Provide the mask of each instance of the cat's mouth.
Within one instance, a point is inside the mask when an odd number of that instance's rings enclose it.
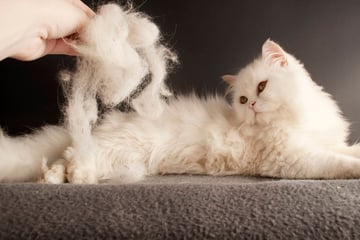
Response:
[[[251,113],[252,117],[254,120],[255,123],[256,121],[257,116],[258,118],[259,112],[254,109],[251,109]]]
[[[262,120],[264,116],[264,112],[257,110],[253,109],[252,111],[253,115],[254,123],[259,123],[263,122]]]
[[[259,111],[254,108],[250,108],[251,109],[251,113],[252,111],[256,117],[256,114],[261,113]]]

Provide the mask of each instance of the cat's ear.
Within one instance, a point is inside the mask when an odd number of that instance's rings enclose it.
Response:
[[[284,67],[288,65],[288,61],[287,60],[285,51],[276,43],[274,42],[269,39],[267,40],[266,40],[262,47],[262,56],[266,62],[270,63],[271,64],[277,64],[282,67]]]
[[[225,82],[231,86],[233,86],[236,80],[236,76],[232,75],[223,75],[222,78]]]

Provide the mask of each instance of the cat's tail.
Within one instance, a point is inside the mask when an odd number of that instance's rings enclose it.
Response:
[[[57,126],[47,126],[35,132],[34,134],[17,137],[12,137],[8,136],[0,129],[0,182],[12,182],[35,181],[40,178],[41,170],[41,164],[45,158],[50,163],[60,158],[62,153],[70,143],[70,138],[65,128]]]

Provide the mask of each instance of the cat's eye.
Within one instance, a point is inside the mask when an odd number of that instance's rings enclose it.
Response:
[[[257,89],[257,94],[260,94],[263,90],[264,92],[264,90],[266,86],[268,81],[266,80],[267,81],[263,81],[258,84]]]
[[[241,96],[240,99],[240,103],[243,104],[247,103],[248,99],[247,97],[243,96]]]

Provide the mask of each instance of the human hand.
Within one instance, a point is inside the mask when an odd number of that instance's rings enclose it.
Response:
[[[0,60],[9,57],[15,58],[21,60],[33,60],[48,54],[57,54],[76,55],[76,53],[64,39],[78,32],[95,14],[92,10],[79,0],[0,0],[0,27],[1,31],[0,36]]]

